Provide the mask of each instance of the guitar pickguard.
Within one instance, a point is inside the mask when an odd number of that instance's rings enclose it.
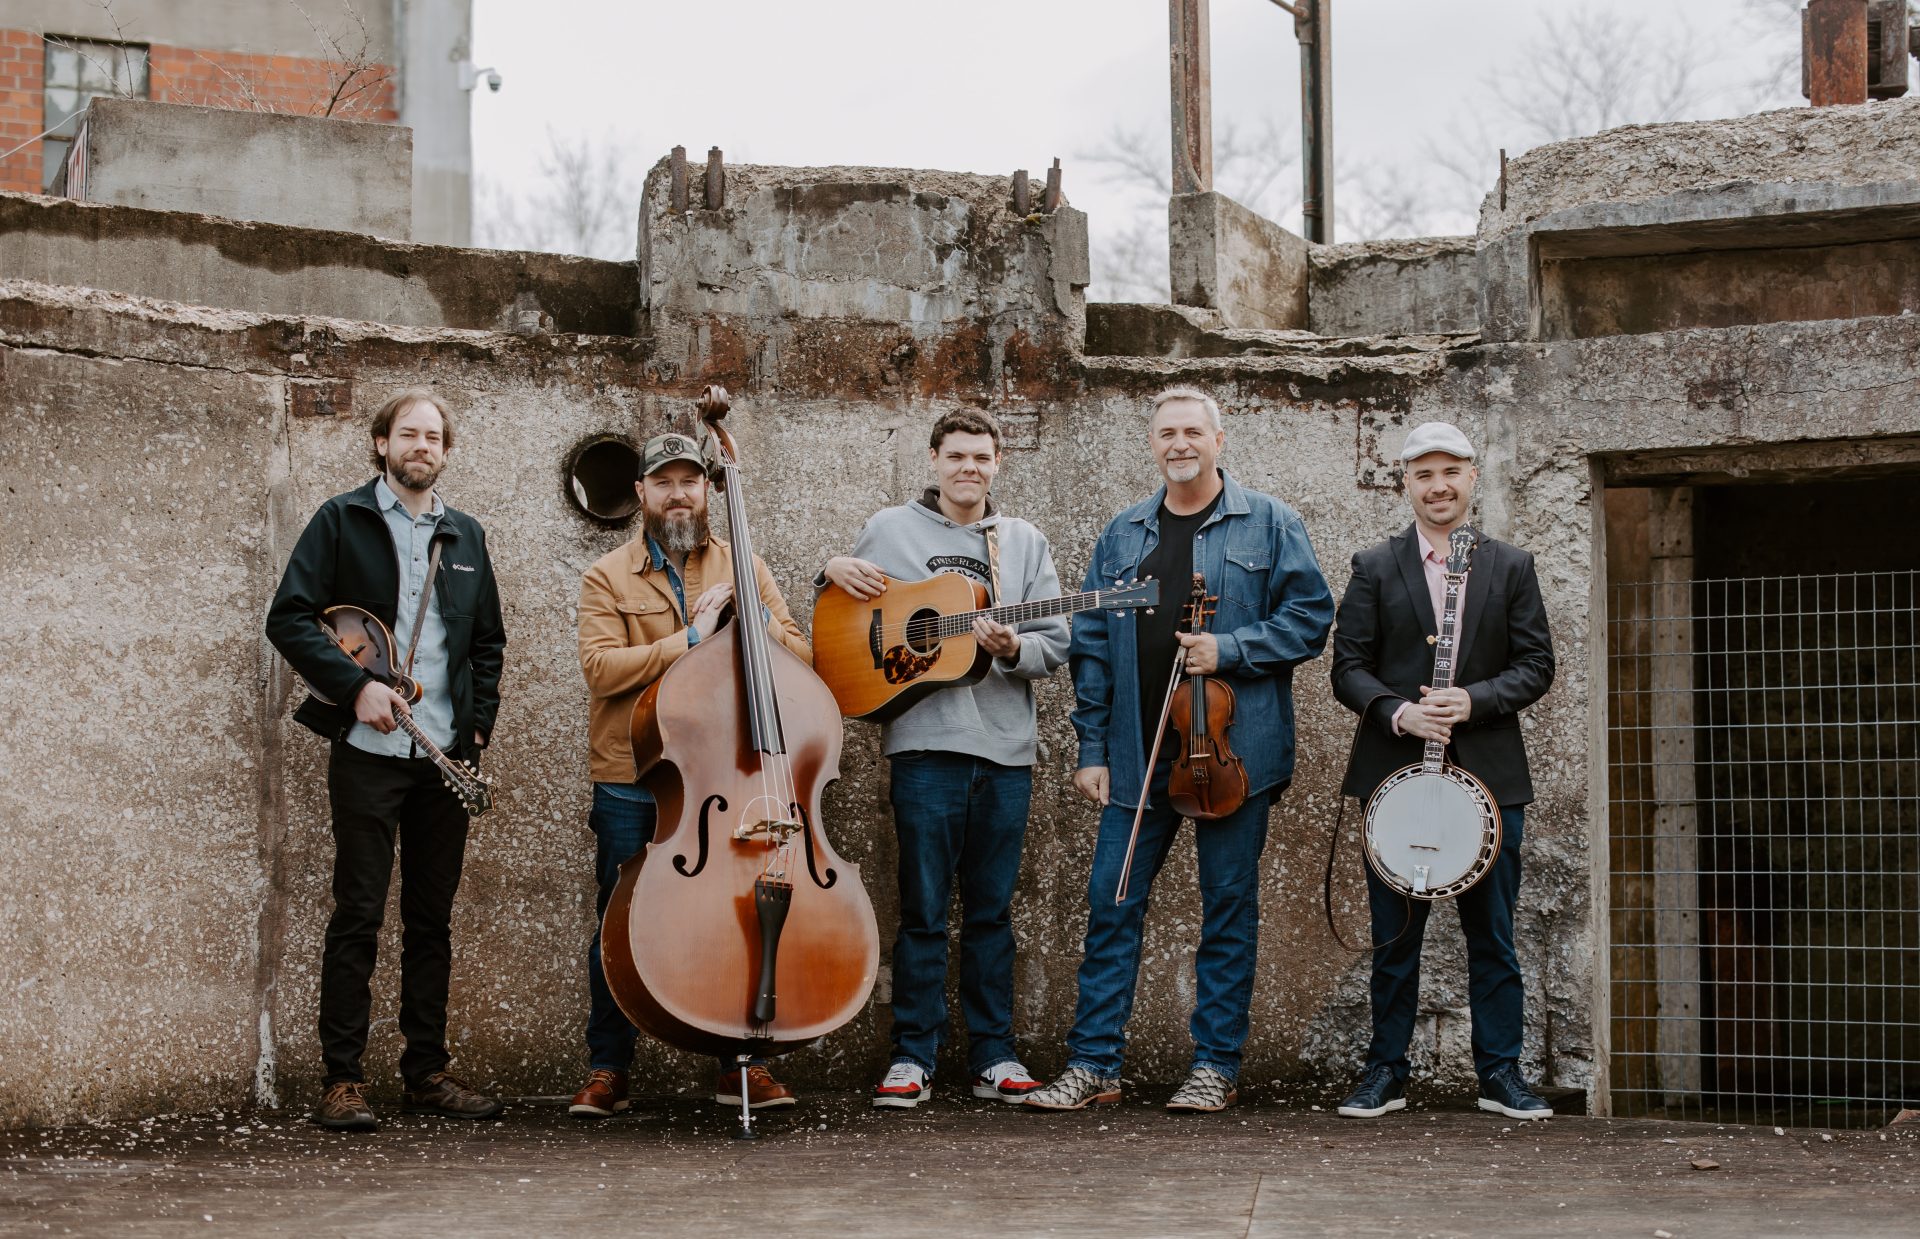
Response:
[[[940,651],[937,646],[931,654],[919,654],[906,644],[888,648],[883,654],[881,671],[887,683],[895,685],[907,684],[925,674],[938,660]]]

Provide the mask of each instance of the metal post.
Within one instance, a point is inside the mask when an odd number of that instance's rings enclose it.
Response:
[[[1303,228],[1307,241],[1331,245],[1334,238],[1334,186],[1332,128],[1331,0],[1301,0],[1306,20],[1296,19],[1296,32],[1300,42],[1302,97]]]
[[[1176,195],[1209,191],[1212,187],[1212,158],[1209,37],[1209,0],[1169,0],[1170,26],[1172,164],[1171,191]]]
[[[1815,107],[1866,103],[1868,97],[1867,66],[1868,23],[1867,0],[1810,0],[1803,14],[1803,92]]]

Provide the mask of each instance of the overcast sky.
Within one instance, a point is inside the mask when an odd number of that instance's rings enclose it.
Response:
[[[549,128],[590,134],[618,144],[639,171],[679,142],[695,160],[716,144],[735,162],[909,166],[1002,174],[1063,159],[1068,197],[1092,215],[1096,247],[1138,204],[1137,197],[1100,182],[1082,158],[1118,126],[1145,132],[1164,161],[1168,138],[1167,0],[570,0],[474,0],[474,57],[505,76],[501,93],[476,92],[473,107],[476,173],[495,184],[524,184],[534,177]],[[1697,113],[1725,115],[1748,110],[1770,60],[1798,43],[1792,4],[1777,0],[1525,0],[1334,0],[1335,141],[1344,175],[1412,176],[1435,146],[1457,145],[1460,132],[1517,150],[1531,144],[1522,123],[1487,102],[1490,81],[1522,81],[1545,14],[1582,8],[1608,15],[1650,50],[1693,38],[1702,68]],[[1299,124],[1298,51],[1290,17],[1268,0],[1211,0],[1215,136],[1228,118],[1251,130],[1269,122],[1291,139]],[[1471,216],[1454,209],[1447,227],[1470,229]]]

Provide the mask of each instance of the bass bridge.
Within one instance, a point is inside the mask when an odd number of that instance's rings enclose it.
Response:
[[[783,845],[793,836],[803,829],[803,823],[790,819],[743,822],[733,830],[731,838],[738,841],[764,840],[777,846]]]

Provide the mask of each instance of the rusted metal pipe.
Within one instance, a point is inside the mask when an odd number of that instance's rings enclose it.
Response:
[[[722,209],[725,204],[725,179],[722,150],[716,146],[710,148],[705,174],[704,197],[704,205],[708,210]]]
[[[1299,0],[1298,4],[1283,6],[1295,14],[1296,34],[1300,42],[1302,99],[1303,231],[1308,242],[1331,244],[1334,238],[1334,197],[1331,37],[1331,0]]]
[[[1177,195],[1208,191],[1212,188],[1212,158],[1209,37],[1209,0],[1169,0],[1170,32],[1172,163],[1171,191]]]
[[[1027,170],[1021,169],[1013,173],[1012,186],[1014,213],[1023,218],[1031,213],[1030,177]]]
[[[1049,170],[1043,198],[1043,211],[1050,214],[1058,210],[1063,203],[1062,180],[1063,174],[1060,159],[1055,157]]]
[[[1814,107],[1865,103],[1867,99],[1867,52],[1868,0],[1810,0],[1803,14],[1803,92]]]
[[[670,159],[670,210],[676,214],[684,214],[689,208],[689,186],[686,153],[684,146],[677,145],[672,148]]]

